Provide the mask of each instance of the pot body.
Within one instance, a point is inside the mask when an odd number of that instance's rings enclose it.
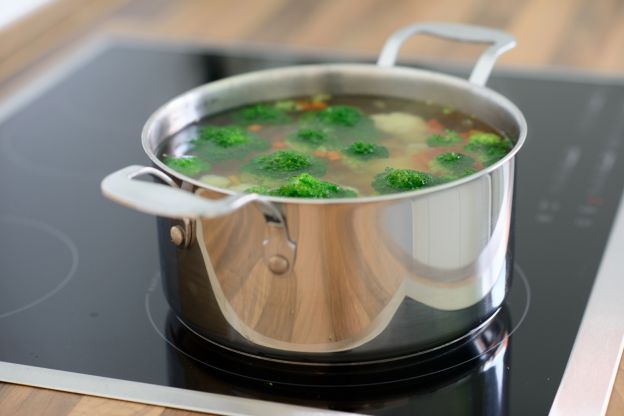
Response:
[[[181,321],[196,333],[227,348],[270,359],[300,362],[356,363],[393,359],[437,348],[460,339],[493,316],[502,304],[509,283],[510,235],[515,156],[526,135],[526,125],[520,111],[505,98],[488,89],[457,78],[427,71],[403,68],[382,68],[372,65],[317,65],[262,71],[219,81],[186,93],[155,112],[143,130],[143,144],[155,167],[175,177],[181,188],[213,201],[233,193],[209,186],[172,171],[155,157],[164,139],[208,115],[245,104],[319,93],[386,96],[432,101],[452,106],[494,125],[516,144],[504,159],[482,171],[457,181],[413,192],[384,196],[328,201],[265,197],[223,216],[186,221],[191,243],[183,249],[170,242],[170,229],[182,222],[162,217],[158,219],[164,284],[170,305]],[[275,273],[267,262],[267,248],[291,261],[287,272]],[[283,227],[273,227],[267,204],[280,216]]]
[[[196,220],[194,239],[188,248],[179,248],[171,243],[169,230],[180,222],[159,217],[159,234],[164,287],[169,304],[183,323],[203,337],[237,351],[278,360],[301,362],[363,363],[403,357],[431,350],[461,338],[487,321],[502,305],[510,280],[509,228],[511,219],[511,196],[513,160],[500,168],[469,183],[421,198],[375,203],[339,205],[306,205],[290,204],[283,206],[291,237],[297,244],[296,260],[291,272],[277,275],[266,266],[261,248],[268,232],[263,212],[251,204],[223,218]],[[210,193],[200,189],[200,194],[210,197]]]

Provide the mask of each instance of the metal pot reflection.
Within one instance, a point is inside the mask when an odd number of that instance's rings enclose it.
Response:
[[[506,415],[507,405],[510,354],[508,338],[510,324],[507,311],[503,310],[498,316],[468,341],[428,356],[405,360],[389,365],[361,365],[348,367],[324,366],[301,366],[268,362],[225,350],[199,337],[187,328],[173,313],[168,314],[167,337],[175,347],[168,347],[168,361],[169,379],[173,386],[215,393],[320,408],[377,414],[414,414],[475,415]]]

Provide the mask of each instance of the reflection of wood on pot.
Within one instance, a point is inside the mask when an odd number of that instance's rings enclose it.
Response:
[[[403,299],[402,277],[406,272],[376,238],[374,211],[360,205],[324,206],[303,204],[288,206],[286,214],[291,239],[298,243],[294,270],[286,275],[275,275],[266,267],[263,257],[262,241],[265,237],[265,221],[259,209],[251,204],[226,217],[210,220],[201,220],[197,227],[197,236],[209,274],[213,291],[222,312],[230,324],[241,334],[255,343],[270,347],[295,351],[319,352],[336,351],[353,348],[373,338],[384,329]]]

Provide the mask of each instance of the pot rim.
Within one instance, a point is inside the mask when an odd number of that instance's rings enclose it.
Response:
[[[157,109],[147,120],[142,129],[141,140],[143,149],[153,164],[169,175],[186,183],[227,196],[242,193],[223,188],[215,187],[175,171],[162,162],[152,150],[149,141],[151,130],[155,124],[175,107],[193,95],[208,96],[212,90],[253,78],[283,76],[291,76],[302,71],[317,71],[321,74],[332,72],[347,72],[357,70],[381,71],[389,76],[394,74],[434,80],[485,98],[504,108],[516,121],[519,133],[513,147],[509,153],[495,163],[471,175],[446,183],[410,191],[379,195],[343,198],[316,199],[312,198],[282,197],[259,195],[258,200],[272,202],[290,204],[331,205],[369,203],[379,203],[396,200],[417,198],[457,187],[485,176],[510,161],[525,143],[528,128],[525,117],[518,107],[506,97],[490,88],[472,83],[465,79],[429,70],[402,66],[384,67],[373,64],[364,64],[352,63],[344,64],[328,63],[322,64],[289,66],[255,71],[232,76],[198,86],[175,97]],[[188,127],[188,124],[178,130]]]

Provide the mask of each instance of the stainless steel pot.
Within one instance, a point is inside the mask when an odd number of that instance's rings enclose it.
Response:
[[[143,147],[155,167],[129,166],[104,178],[101,191],[109,198],[140,211],[158,216],[163,282],[169,303],[182,323],[207,340],[239,352],[276,360],[333,363],[377,362],[423,353],[465,338],[491,318],[502,305],[509,282],[509,244],[515,156],[525,139],[527,129],[524,117],[513,103],[484,85],[498,55],[516,45],[512,36],[499,31],[457,24],[414,24],[395,33],[387,42],[376,65],[354,64],[300,66],[260,71],[225,79],[190,90],[157,110],[145,124],[142,134]],[[460,180],[412,192],[380,196],[331,200],[313,200],[242,194],[210,186],[172,170],[157,159],[157,150],[165,139],[206,116],[249,103],[322,93],[388,96],[435,101],[475,115],[504,132],[516,145],[506,157],[484,170]],[[429,71],[393,66],[401,44],[417,32],[458,40],[493,44],[478,60],[469,81]],[[163,183],[137,182],[136,177],[147,174],[159,178]]]

